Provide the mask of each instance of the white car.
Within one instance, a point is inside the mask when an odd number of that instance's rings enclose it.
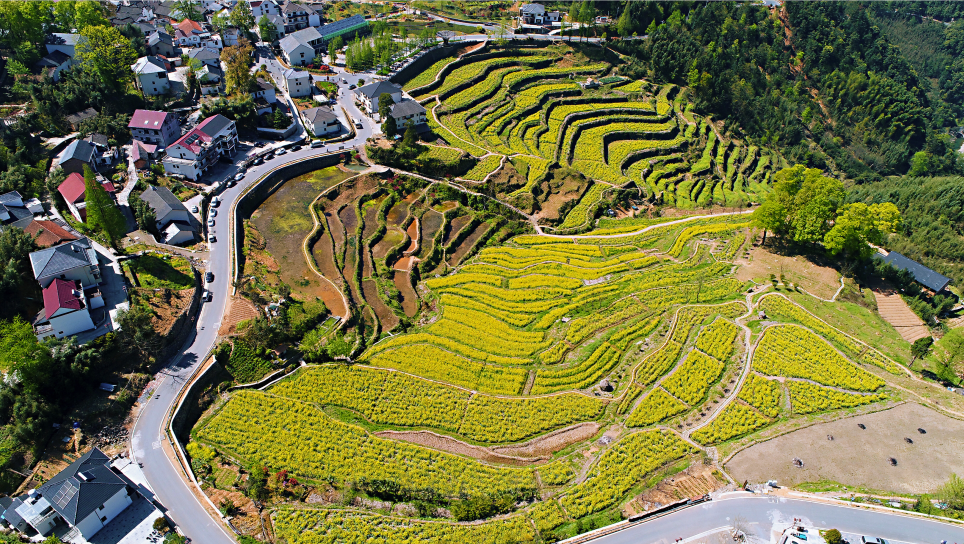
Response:
[[[275,153],[276,157],[277,156],[283,155],[287,153],[287,150],[284,148],[279,148]]]
[[[239,173],[235,175],[234,178],[235,181],[239,181],[243,180],[244,176],[244,174],[243,173]]]
[[[216,217],[217,215],[217,210],[215,209],[211,209],[209,212],[209,217],[212,218]]]
[[[192,206],[190,209],[191,212],[194,213],[198,213],[199,211],[199,210],[198,206]]]
[[[211,203],[211,207],[218,207],[220,203],[220,199],[216,196],[212,198]]]
[[[213,218],[209,218],[209,219],[207,222],[208,227],[214,227],[215,225],[215,221]]]

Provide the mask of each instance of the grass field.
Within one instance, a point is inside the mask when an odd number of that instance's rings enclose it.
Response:
[[[124,269],[130,273],[132,277],[139,286],[146,289],[164,289],[179,290],[189,288],[194,286],[193,272],[190,263],[182,257],[169,255],[160,256],[151,254],[146,254],[123,262]]]

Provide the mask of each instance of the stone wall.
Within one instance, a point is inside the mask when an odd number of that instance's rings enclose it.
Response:
[[[156,361],[165,361],[175,355],[195,330],[196,319],[200,308],[200,298],[202,291],[200,272],[192,266],[194,281],[194,291],[190,305],[179,316],[166,335],[162,336],[161,348],[155,357]]]

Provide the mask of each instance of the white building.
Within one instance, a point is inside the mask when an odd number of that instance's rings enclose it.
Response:
[[[311,63],[316,55],[316,45],[320,44],[322,37],[318,30],[312,27],[307,29],[301,30],[285,36],[280,40],[279,45],[283,55],[287,63],[292,66],[305,66]]]
[[[427,123],[425,108],[415,101],[410,99],[398,102],[390,107],[390,114],[394,120],[399,131],[403,130],[410,125],[415,126],[423,125]]]
[[[43,291],[44,311],[34,320],[34,330],[38,340],[53,336],[59,339],[96,328],[90,316],[91,305],[79,281],[72,281],[56,278]],[[104,306],[102,297],[97,296],[100,306]],[[97,292],[95,287],[91,292]]]
[[[402,91],[401,87],[393,83],[385,81],[371,83],[362,87],[357,88],[353,91],[359,102],[361,102],[369,114],[377,113],[379,109],[379,99],[381,95],[386,93],[390,95],[395,104],[402,102]]]
[[[559,11],[547,12],[544,6],[540,4],[528,3],[530,4],[524,4],[520,7],[519,16],[520,23],[528,25],[542,25],[547,26],[560,21],[561,15]]]
[[[176,114],[160,111],[137,109],[134,113],[128,126],[131,132],[133,139],[150,144],[155,144],[164,147],[177,140],[180,136],[180,128],[178,119]]]
[[[281,8],[281,14],[284,19],[284,29],[286,34],[310,27],[317,27],[321,26],[321,20],[317,12],[312,8],[306,5],[293,2],[289,0],[285,0]]]
[[[289,68],[283,72],[283,77],[285,82],[287,94],[291,97],[311,96],[312,92],[310,74],[307,72],[300,71]]]
[[[151,186],[141,194],[140,198],[150,206],[155,213],[157,230],[163,233],[161,242],[174,245],[194,240],[195,230],[193,226],[192,216],[182,202],[168,188]]]
[[[303,120],[306,126],[310,128],[315,137],[319,137],[331,134],[336,134],[341,131],[342,125],[337,117],[329,108],[321,107],[316,107],[301,112]]]
[[[33,273],[42,288],[46,288],[56,279],[79,281],[84,289],[98,285],[101,281],[101,275],[97,253],[87,238],[80,239],[29,253]]]
[[[221,115],[216,115],[206,119],[167,148],[167,156],[162,160],[167,174],[178,174],[192,180],[197,181],[204,172],[222,156],[230,156],[234,154],[238,143],[238,138],[235,122]]]
[[[166,94],[170,89],[170,81],[168,77],[167,65],[161,58],[154,56],[140,57],[137,62],[131,67],[135,74],[135,80],[139,89],[147,96],[153,96]]]
[[[25,531],[29,526],[45,537],[59,527],[66,529],[61,538],[64,542],[86,542],[118,516],[138,497],[134,485],[115,471],[109,464],[109,458],[95,447],[41,486],[13,500],[2,514],[3,519],[18,530]]]
[[[55,51],[59,51],[65,54],[72,59],[75,59],[77,51],[76,50],[77,45],[84,39],[80,34],[62,33],[52,33],[45,38],[45,46],[48,54]]]
[[[280,15],[280,8],[274,0],[248,0],[253,15],[257,21],[263,16]]]

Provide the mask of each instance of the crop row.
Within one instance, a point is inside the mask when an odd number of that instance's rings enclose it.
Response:
[[[365,354],[361,359],[375,366],[394,369],[431,379],[493,394],[515,395],[520,393],[528,376],[528,372],[520,368],[501,368],[502,383],[495,383],[486,378],[496,369],[490,370],[488,375],[482,375],[486,365],[455,354],[433,345],[423,344],[412,344],[400,349],[386,350],[373,355]]]
[[[732,402],[706,426],[693,433],[691,438],[700,444],[709,444],[718,443],[745,435],[764,427],[769,424],[770,420],[743,404],[736,402]]]
[[[465,179],[480,182],[484,181],[486,177],[497,169],[501,164],[503,156],[499,155],[488,155],[480,160],[472,169],[461,177]]]
[[[403,88],[406,92],[411,91],[428,84],[434,82],[439,73],[446,66],[457,60],[453,57],[449,57],[438,61],[431,66],[414,77],[403,85]]]
[[[864,353],[862,360],[896,374],[901,372],[898,364],[881,354],[872,347],[866,347],[862,344],[816,317],[794,303],[777,294],[769,294],[760,299],[760,305],[770,316],[796,322],[827,338],[849,356],[855,358]]]
[[[884,385],[883,380],[853,364],[842,356],[826,341],[811,331],[794,325],[779,325],[768,328],[764,333],[753,355],[753,369],[767,375],[809,379],[821,384],[859,391],[873,391]]]
[[[536,537],[532,524],[528,518],[520,515],[478,524],[459,524],[394,517],[343,510],[278,509],[272,515],[275,532],[289,544],[366,544],[374,542],[390,542],[394,544],[445,544],[453,542],[471,542],[475,544],[503,544],[507,542],[532,542]]]
[[[738,398],[760,411],[764,415],[768,417],[773,418],[779,415],[782,392],[781,386],[778,382],[763,377],[754,373],[750,373],[743,385],[740,391]]]
[[[735,345],[735,341],[741,329],[736,325],[724,319],[717,319],[708,326],[702,329],[696,339],[696,347],[708,355],[721,361],[725,361],[732,355]]]
[[[450,293],[443,293],[440,298],[441,305],[446,308],[456,307],[473,310],[490,316],[506,323],[506,324],[518,327],[524,327],[530,324],[535,318],[536,314],[532,313],[515,311],[502,308],[493,307],[492,305],[480,302],[472,298]]]
[[[491,494],[535,485],[532,469],[491,467],[473,460],[400,442],[374,437],[360,428],[333,420],[313,405],[251,391],[240,391],[209,422],[198,430],[197,435],[200,440],[214,445],[245,461],[277,469],[288,469],[292,474],[314,481],[332,478],[337,481],[350,482],[363,478],[391,480],[409,489],[433,489],[445,496]]]
[[[471,327],[467,327],[451,322],[442,326],[452,331],[455,338],[437,335],[433,332],[417,332],[409,334],[396,336],[380,342],[364,353],[362,357],[366,359],[374,357],[384,352],[393,351],[397,353],[417,352],[422,349],[422,345],[432,345],[441,349],[466,358],[484,362],[490,362],[496,364],[517,366],[531,363],[531,358],[512,355],[504,355],[493,353],[493,351],[501,351],[516,352],[526,350],[526,346],[516,344],[502,348],[489,338],[483,338],[475,337],[475,341],[471,338],[460,337],[457,332],[471,331]],[[471,344],[484,344],[481,348]]]
[[[691,226],[683,230],[677,238],[672,247],[668,252],[671,256],[678,257],[682,252],[683,248],[687,242],[697,235],[709,235],[732,231],[750,226],[751,222],[745,221],[736,223],[723,223]]]
[[[526,156],[515,157],[514,160],[525,162],[528,166],[527,181],[524,187],[513,192],[509,196],[516,196],[522,194],[531,193],[533,188],[545,178],[552,161],[538,157]]]
[[[466,142],[464,136],[463,139],[456,138],[452,130],[436,121],[432,113],[426,115],[428,125],[434,134],[438,135],[448,144],[453,147],[461,149],[474,156],[481,157],[488,153],[488,151],[471,143],[471,137]]]
[[[445,77],[441,86],[431,93],[443,97],[453,90],[491,70],[512,65],[531,65],[549,60],[548,57],[532,55],[534,56],[500,57],[491,58],[461,66],[453,70]]]
[[[717,381],[724,368],[723,364],[697,350],[691,350],[684,361],[662,384],[666,391],[683,401],[692,406],[696,406],[704,400],[713,384]]]
[[[647,316],[641,316],[635,322],[618,330],[609,337],[608,341],[619,349],[625,351],[628,347],[630,343],[637,339],[649,335],[658,325],[662,317],[658,315],[655,317],[647,319]]]
[[[806,382],[788,380],[786,384],[790,392],[792,411],[797,414],[806,414],[853,407],[871,403],[886,399],[886,395],[880,394],[863,395],[855,393],[843,392],[819,386]]]
[[[648,313],[648,309],[632,296],[619,301],[603,312],[595,312],[589,315],[571,320],[566,335],[566,340],[571,344],[576,345],[599,331],[643,312]]]
[[[558,228],[564,230],[580,227],[588,224],[591,219],[590,212],[602,199],[604,193],[608,186],[600,183],[593,183],[576,206],[572,208]]]
[[[509,74],[523,70],[518,66],[510,66],[494,70],[489,73],[486,78],[472,86],[444,99],[444,103],[447,110],[451,111],[461,109],[475,103],[479,100],[492,94],[502,85],[503,79]]]
[[[532,394],[550,393],[557,391],[581,389],[589,387],[595,384],[617,364],[623,353],[604,341],[589,357],[570,368],[539,370],[532,388]]]
[[[549,288],[554,287],[568,289],[575,289],[583,285],[582,281],[576,278],[572,278],[561,276],[542,274],[531,274],[529,275],[508,279],[507,284],[509,289],[526,289]]]
[[[694,452],[695,449],[673,433],[666,431],[646,431],[631,434],[611,445],[600,457],[597,463],[590,471],[584,482],[574,486],[559,500],[572,517],[577,518],[614,506],[646,475],[660,467]]]
[[[687,411],[687,406],[661,388],[655,388],[649,394],[636,408],[625,422],[628,427],[647,427],[663,421]]]

